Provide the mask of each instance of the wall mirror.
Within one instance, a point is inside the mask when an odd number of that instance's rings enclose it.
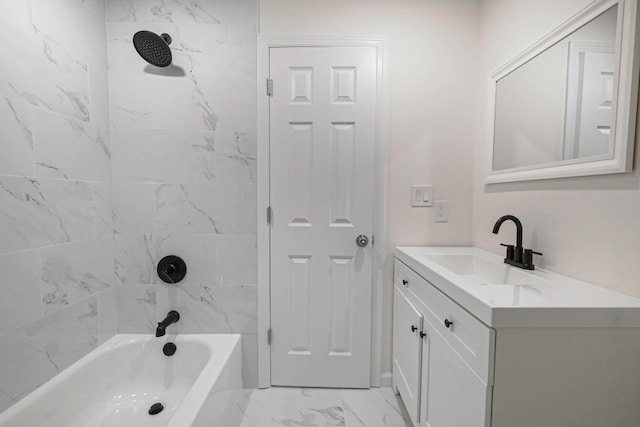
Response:
[[[638,65],[637,0],[597,0],[492,74],[493,136],[490,171],[486,183],[493,183],[628,172],[632,169],[638,90]]]

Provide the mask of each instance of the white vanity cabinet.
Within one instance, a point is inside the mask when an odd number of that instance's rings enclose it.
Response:
[[[423,330],[423,316],[402,291],[396,287],[394,291],[394,314],[393,349],[403,349],[394,353],[393,364],[393,375],[396,389],[402,396],[406,409],[414,422],[418,420],[420,405],[420,399],[422,351],[422,343],[419,335]]]
[[[474,427],[489,426],[489,417],[491,405],[491,387],[482,381],[464,362],[457,354],[437,332],[427,333],[424,339],[422,363],[424,368],[422,372],[421,424],[431,427],[464,426]]]
[[[640,427],[640,299],[625,295],[541,269],[527,272],[504,264],[502,257],[476,248],[454,248],[398,247],[394,266],[393,387],[400,395],[416,427]]]
[[[433,427],[463,426],[468,427],[488,427],[491,404],[493,352],[494,331],[485,326],[402,263],[396,259],[395,264],[394,298],[393,387],[400,394],[414,425]]]

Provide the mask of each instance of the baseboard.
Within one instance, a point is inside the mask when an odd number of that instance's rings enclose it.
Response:
[[[391,372],[387,372],[382,374],[381,373],[380,382],[381,387],[391,387],[392,385],[392,374]]]

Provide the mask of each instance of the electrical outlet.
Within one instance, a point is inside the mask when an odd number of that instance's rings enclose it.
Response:
[[[433,206],[432,193],[432,186],[428,185],[411,185],[411,207],[429,207]]]
[[[448,217],[449,213],[448,202],[447,200],[436,200],[434,206],[434,221],[443,223],[448,222]]]

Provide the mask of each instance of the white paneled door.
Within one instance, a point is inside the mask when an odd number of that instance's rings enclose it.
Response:
[[[272,330],[271,381],[272,385],[365,388],[370,386],[373,200],[376,85],[376,50],[372,47],[294,47],[270,49],[270,76],[274,84],[270,103],[270,200],[273,214],[271,233],[271,324]]]
[[[581,98],[582,102],[580,120],[578,157],[581,158],[596,155],[606,154],[610,146],[610,136],[611,126],[614,119],[612,107],[613,103],[615,59],[615,52],[585,52],[583,59],[582,88]]]

